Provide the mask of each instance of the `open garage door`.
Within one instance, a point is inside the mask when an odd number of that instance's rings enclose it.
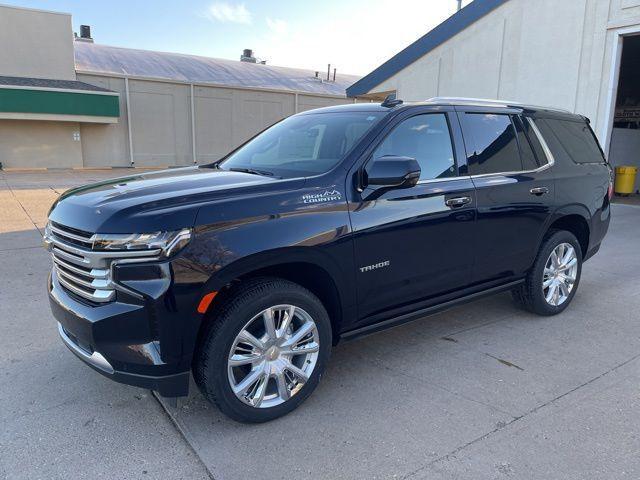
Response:
[[[609,161],[614,166],[626,165],[640,167],[640,35],[622,37],[622,53],[619,72],[612,133],[609,145]],[[635,193],[640,187],[639,182],[636,178]]]

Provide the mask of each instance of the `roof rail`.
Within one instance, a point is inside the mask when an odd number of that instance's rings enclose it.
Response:
[[[535,105],[525,104],[521,102],[506,100],[489,99],[465,97],[448,97],[443,96],[439,97],[433,97],[426,100],[426,102],[435,103],[445,103],[467,105],[491,106],[514,107],[530,108],[539,109],[550,110],[567,113],[573,113],[570,111],[565,109],[553,107]]]

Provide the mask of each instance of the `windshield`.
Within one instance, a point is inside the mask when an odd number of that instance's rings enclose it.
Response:
[[[289,178],[318,175],[328,171],[341,161],[357,142],[384,114],[380,112],[344,112],[340,113],[319,113],[288,117],[260,134],[236,151],[218,165],[220,169],[245,171],[251,173]]]

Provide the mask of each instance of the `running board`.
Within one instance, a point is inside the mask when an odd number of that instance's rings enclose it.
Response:
[[[342,333],[340,338],[344,340],[350,340],[391,328],[452,308],[456,306],[471,302],[481,298],[493,295],[513,288],[523,283],[525,279],[522,279],[471,294],[452,300],[415,311],[362,327]]]

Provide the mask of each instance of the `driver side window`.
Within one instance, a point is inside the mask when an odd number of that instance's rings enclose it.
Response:
[[[417,160],[421,168],[420,180],[426,180],[453,177],[457,175],[450,133],[445,113],[438,113],[432,114],[422,114],[411,117],[403,121],[393,129],[376,149],[373,154],[372,159],[376,159],[385,156],[401,156],[413,158]]]

